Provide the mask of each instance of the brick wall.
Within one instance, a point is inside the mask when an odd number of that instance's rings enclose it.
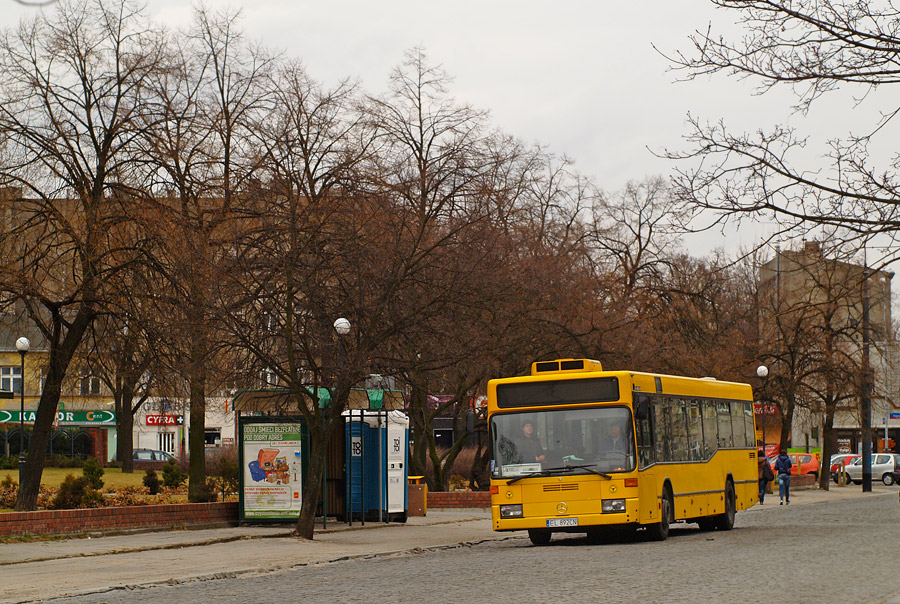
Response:
[[[797,489],[815,489],[817,484],[815,476],[808,474],[804,475],[795,475],[791,477],[790,487],[792,490]],[[774,492],[777,493],[778,489],[778,485],[777,480],[773,482],[774,488]]]
[[[428,492],[427,499],[428,508],[489,508],[491,504],[490,493],[486,491],[450,491],[446,492]]]
[[[238,502],[179,504],[116,507],[68,510],[46,510],[30,512],[10,512],[0,514],[0,536],[31,534],[36,535],[51,535],[74,534],[89,532],[125,532],[139,529],[144,530],[180,528],[196,528],[238,525]]]

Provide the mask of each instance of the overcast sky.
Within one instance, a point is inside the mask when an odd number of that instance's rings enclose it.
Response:
[[[708,0],[632,0],[628,2],[519,0],[458,0],[452,3],[388,0],[382,2],[275,0],[207,0],[207,5],[241,7],[245,33],[302,60],[313,78],[331,84],[343,78],[357,78],[370,93],[383,92],[390,70],[402,60],[406,50],[421,44],[433,63],[440,64],[455,78],[451,91],[457,99],[490,111],[494,125],[525,141],[545,144],[551,152],[573,158],[579,171],[592,177],[604,191],[620,190],[627,181],[671,172],[671,164],[652,155],[651,150],[686,148],[680,138],[686,133],[685,118],[689,112],[711,122],[725,119],[732,130],[753,130],[779,123],[821,119],[822,115],[790,116],[788,94],[753,96],[751,84],[723,76],[682,83],[653,45],[665,52],[690,49],[688,35],[712,22],[726,29],[735,15],[712,7]],[[147,0],[150,15],[175,28],[191,21],[191,4],[181,0]],[[739,237],[706,237],[691,250],[700,254],[723,242],[729,250],[754,243],[766,226],[743,228]],[[8,0],[1,0],[0,25],[10,26],[30,10]]]

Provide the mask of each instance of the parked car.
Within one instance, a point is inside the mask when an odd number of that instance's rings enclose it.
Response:
[[[871,471],[873,480],[880,480],[886,485],[890,486],[896,481],[895,472],[900,465],[900,455],[885,453],[872,454],[872,467]],[[862,484],[862,457],[858,458],[844,468],[849,480],[856,484]]]
[[[799,474],[810,474],[818,478],[819,468],[819,461],[814,455],[806,453],[786,453],[792,462],[791,475],[795,476]],[[774,470],[777,457],[776,455],[768,460]]]
[[[831,476],[834,482],[839,483],[841,478],[840,473],[842,467],[850,464],[862,456],[855,454],[838,454],[832,456],[830,470]]]
[[[166,452],[160,450],[140,449],[133,449],[133,461],[158,461],[167,462],[175,459],[174,456]]]

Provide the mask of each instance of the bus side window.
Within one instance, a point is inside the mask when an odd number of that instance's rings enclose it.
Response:
[[[689,400],[688,413],[688,438],[690,453],[690,460],[697,461],[706,459],[704,448],[702,425],[701,408],[700,402],[695,399]]]
[[[701,401],[703,420],[703,438],[705,459],[709,459],[716,451],[718,446],[717,414],[715,404],[707,400]]]
[[[642,468],[648,466],[653,463],[655,459],[652,426],[652,417],[651,406],[648,398],[644,398],[639,403],[640,413],[637,408],[635,414],[636,438],[639,464]]]
[[[754,415],[753,404],[748,402],[743,403],[744,411],[744,417],[745,429],[747,436],[747,446],[756,446],[756,435],[754,427]]]
[[[731,407],[733,438],[733,446],[738,447],[745,447],[749,446],[749,440],[746,435],[744,418],[743,416],[744,404],[740,402],[731,402]]]
[[[731,413],[730,406],[728,402],[721,401],[717,403],[719,448],[731,448],[733,444]]]
[[[664,398],[654,398],[652,409],[653,409],[653,418],[652,425],[654,430],[653,437],[655,445],[655,457],[657,461],[669,461],[668,450],[668,432],[665,412]]]
[[[685,461],[689,459],[688,444],[688,433],[686,417],[687,405],[685,399],[680,398],[670,399],[669,409],[671,450],[671,461]]]

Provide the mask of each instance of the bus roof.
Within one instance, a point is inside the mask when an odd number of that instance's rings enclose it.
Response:
[[[722,381],[707,377],[698,378],[622,370],[616,371],[604,371],[600,369],[576,371],[567,370],[543,372],[539,374],[495,379],[490,380],[488,384],[488,405],[496,410],[496,386],[508,383],[521,383],[608,377],[618,378],[620,398],[627,400],[629,392],[636,392],[688,397],[698,397],[752,401],[753,395],[751,386],[745,383]],[[599,367],[599,363],[585,360],[585,367]]]

